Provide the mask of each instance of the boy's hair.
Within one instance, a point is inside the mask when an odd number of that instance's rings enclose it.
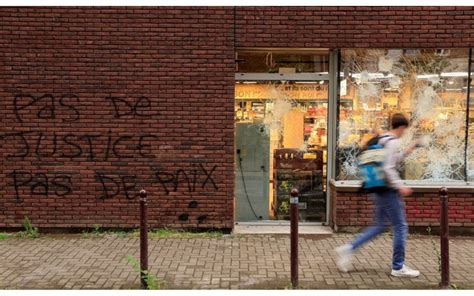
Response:
[[[391,125],[392,129],[395,129],[399,127],[404,126],[408,127],[409,126],[409,122],[406,116],[401,113],[396,113],[392,115],[391,121]]]

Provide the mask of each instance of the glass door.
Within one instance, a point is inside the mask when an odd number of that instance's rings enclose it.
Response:
[[[235,98],[236,188],[235,213],[236,221],[289,220],[289,191],[293,188],[298,188],[300,192],[300,222],[326,222],[327,197],[326,193],[327,141],[328,89],[328,52],[242,51],[237,53],[237,61],[238,69],[251,72],[236,72]],[[263,71],[266,66],[268,72]]]

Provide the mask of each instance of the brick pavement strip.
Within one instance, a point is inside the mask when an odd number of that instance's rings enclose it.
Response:
[[[176,239],[151,239],[149,243],[151,273],[165,280],[169,289],[281,289],[289,287],[289,237],[282,235],[237,235],[218,238]],[[0,241],[0,289],[133,289],[139,287],[139,277],[125,258],[130,255],[138,258],[139,238],[119,237],[112,235],[90,238],[78,238],[72,235],[64,235],[60,237],[32,239],[9,238]],[[399,279],[390,276],[391,238],[387,235],[382,236],[356,253],[355,260],[355,270],[347,274],[339,272],[336,267],[333,248],[345,242],[353,236],[345,234],[300,237],[300,287],[312,289],[403,289],[436,288],[439,281],[436,253],[432,245],[432,239],[438,244],[438,237],[410,236],[407,247],[407,264],[420,270],[422,275],[415,279]],[[474,237],[455,237],[450,240],[451,281],[461,288],[474,289],[474,258],[471,252],[474,248]]]

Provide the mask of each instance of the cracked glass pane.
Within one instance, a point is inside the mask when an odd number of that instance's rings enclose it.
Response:
[[[409,156],[402,167],[402,177],[407,180],[438,181],[464,181],[465,177],[467,88],[469,53],[468,49],[359,49],[347,49],[341,51],[341,77],[337,160],[338,166],[337,176],[339,180],[351,180],[358,179],[356,157],[359,148],[372,137],[389,129],[389,119],[392,113],[402,112],[411,118],[411,125],[402,139],[402,149],[415,139],[419,139],[423,146]],[[472,149],[469,149],[470,159],[472,159]]]

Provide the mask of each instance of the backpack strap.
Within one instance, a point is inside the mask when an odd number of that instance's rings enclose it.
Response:
[[[389,135],[379,135],[375,136],[369,140],[366,144],[367,147],[369,147],[373,145],[378,145],[381,139],[388,137],[392,137]]]
[[[383,136],[379,136],[377,143],[377,144],[379,143],[381,139],[386,138],[388,138],[387,141],[386,140],[383,144],[379,144],[385,147],[386,144],[390,141],[396,139],[394,136],[388,135],[381,135]]]

